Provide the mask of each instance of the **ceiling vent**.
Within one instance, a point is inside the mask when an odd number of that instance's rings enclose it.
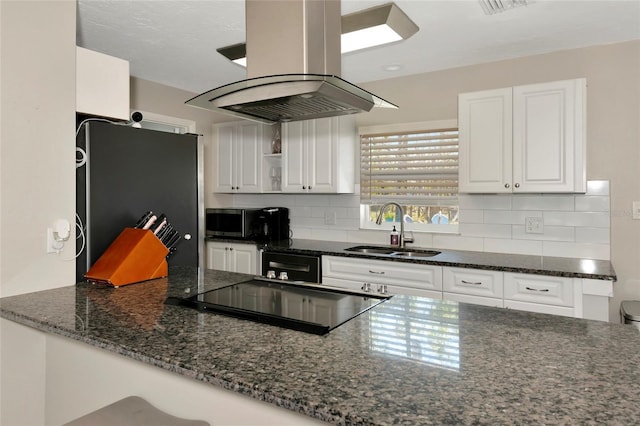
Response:
[[[533,3],[533,0],[479,0],[483,10],[487,15],[491,15],[513,9],[514,8],[527,5]]]

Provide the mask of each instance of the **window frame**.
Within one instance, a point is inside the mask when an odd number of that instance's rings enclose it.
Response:
[[[384,133],[392,133],[396,132],[400,133],[438,130],[448,128],[458,128],[458,119],[451,119],[449,120],[439,120],[420,122],[402,123],[368,126],[363,126],[358,128],[358,141],[362,135]],[[459,234],[459,224],[436,224],[404,223],[405,231],[423,233],[434,233]],[[382,226],[377,225],[373,222],[369,221],[369,204],[364,204],[359,200],[360,210],[360,229],[365,230],[376,230],[388,232],[389,230]],[[361,162],[361,144],[358,142],[358,155],[356,156],[358,175],[358,184],[360,184]],[[358,185],[358,196],[361,197],[360,185]],[[396,225],[400,222],[389,222],[390,225]],[[459,201],[456,202],[459,210]],[[401,205],[405,204],[399,200]],[[390,212],[393,209],[389,207]]]

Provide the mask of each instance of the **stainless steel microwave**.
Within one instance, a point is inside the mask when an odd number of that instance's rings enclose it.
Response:
[[[251,239],[255,237],[256,231],[261,209],[233,208],[207,208],[205,222],[207,237],[223,237],[245,239]]]

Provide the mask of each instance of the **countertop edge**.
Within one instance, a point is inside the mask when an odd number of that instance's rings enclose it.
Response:
[[[576,271],[562,270],[562,268],[550,268],[513,266],[503,265],[495,261],[486,263],[470,260],[465,262],[463,257],[492,256],[516,256],[526,260],[541,258],[542,263],[558,262],[562,260],[575,262],[585,259],[512,254],[488,252],[475,252],[419,247],[410,247],[421,250],[440,250],[444,253],[453,253],[463,260],[450,260],[436,259],[437,255],[429,258],[403,258],[346,251],[343,249],[351,245],[369,245],[365,243],[327,241],[323,240],[291,240],[273,243],[269,244],[252,240],[242,240],[223,238],[209,238],[205,241],[218,242],[224,242],[255,245],[260,250],[272,252],[281,252],[311,255],[322,255],[386,261],[391,262],[405,263],[497,271],[571,278],[579,278],[617,282],[617,276],[609,260],[595,260],[599,262],[608,262],[611,273],[591,273]],[[309,248],[313,244],[322,245],[331,245],[331,249]],[[385,246],[379,244],[372,245]]]
[[[370,255],[358,253],[347,253],[323,251],[291,249],[287,252],[315,255],[321,255],[367,259],[374,260],[381,260],[391,262],[440,266],[470,269],[476,269],[527,274],[553,276],[571,278],[578,278],[611,281],[617,281],[617,275],[599,274],[590,274],[578,272],[562,271],[552,271],[534,268],[526,268],[505,266],[489,265],[478,263],[471,263],[444,261],[440,260],[420,259],[394,258],[381,255]],[[282,252],[282,250],[277,248],[265,248],[266,251]]]

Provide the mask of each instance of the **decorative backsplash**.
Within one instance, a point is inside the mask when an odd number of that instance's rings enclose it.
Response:
[[[608,181],[589,181],[586,194],[459,195],[460,221],[459,234],[442,234],[414,232],[414,245],[424,247],[506,253],[610,260],[610,197]],[[382,227],[380,231],[359,229],[360,219],[359,195],[348,195],[238,194],[234,196],[234,206],[247,207],[281,206],[290,208],[291,226],[294,238],[387,244],[389,229]],[[543,233],[525,233],[525,221],[526,217],[541,217],[543,224]]]

